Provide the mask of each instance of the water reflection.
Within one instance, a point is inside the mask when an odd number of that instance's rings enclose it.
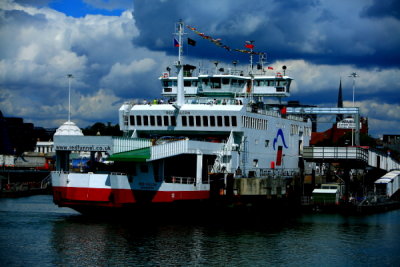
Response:
[[[317,265],[340,266],[358,266],[362,265],[397,266],[400,261],[400,245],[398,241],[400,236],[400,210],[368,216],[343,216],[335,214],[313,214],[281,219],[271,217],[254,223],[249,217],[242,221],[238,220],[200,223],[195,221],[180,223],[146,222],[114,220],[108,221],[84,217],[69,210],[61,210],[53,205],[50,198],[37,197],[15,200],[0,200],[0,257],[3,266],[110,266],[120,265],[125,266],[264,266],[270,265],[277,266],[313,266]]]

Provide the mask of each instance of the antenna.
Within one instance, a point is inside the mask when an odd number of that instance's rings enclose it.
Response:
[[[215,72],[217,75],[218,70],[218,67],[219,61],[215,61],[213,62],[215,66]]]
[[[235,61],[232,61],[233,66],[234,64],[234,69],[236,72],[236,67],[238,63],[238,60],[234,60]]]
[[[250,73],[252,73],[253,67],[253,56],[254,42],[256,41],[252,40],[250,41],[246,41],[245,47],[250,49]]]
[[[68,83],[69,87],[68,85],[69,90],[68,99],[68,122],[70,122],[71,112],[71,79],[75,78],[74,77],[72,74],[68,74],[67,76],[68,80]]]

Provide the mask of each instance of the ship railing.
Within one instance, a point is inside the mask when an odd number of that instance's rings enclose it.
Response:
[[[168,176],[170,177],[166,177],[164,181],[167,183],[182,184],[195,184],[196,180],[196,178],[192,177],[186,177],[172,176]]]
[[[247,173],[247,177],[252,178],[250,177],[258,178],[275,177],[288,178],[286,179],[292,178],[299,175],[300,173],[299,169],[297,168],[274,169],[270,168],[251,168]]]
[[[280,112],[277,110],[265,108],[261,108],[253,105],[248,105],[246,108],[246,110],[247,112],[256,113],[260,114],[265,115],[276,117],[280,117]]]
[[[187,104],[194,104],[213,105],[242,105],[243,103],[241,100],[229,98],[223,99],[222,99],[203,98],[199,99],[186,99],[185,102]]]

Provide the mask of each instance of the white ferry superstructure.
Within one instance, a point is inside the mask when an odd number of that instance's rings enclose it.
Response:
[[[262,65],[258,70],[238,71],[236,67],[229,69],[219,68],[215,64],[215,71],[209,74],[201,71],[197,74],[194,66],[184,65],[182,59],[182,45],[183,23],[178,23],[179,57],[176,63],[177,76],[173,76],[170,69],[159,78],[162,85],[162,95],[164,100],[144,103],[125,102],[119,110],[119,123],[125,137],[85,136],[55,136],[55,146],[57,157],[57,171],[51,173],[55,204],[83,211],[98,207],[119,208],[161,203],[188,203],[207,201],[216,196],[227,195],[239,198],[243,196],[285,196],[287,187],[293,177],[300,174],[302,166],[302,148],[309,145],[311,134],[311,121],[299,115],[286,115],[283,109],[265,104],[263,100],[267,97],[276,97],[280,98],[289,96],[292,78],[281,73],[268,74]],[[69,156],[72,151],[90,151],[92,156],[91,166],[84,170],[72,172],[69,165]],[[107,164],[96,163],[95,159],[99,152],[105,152],[109,155]]]

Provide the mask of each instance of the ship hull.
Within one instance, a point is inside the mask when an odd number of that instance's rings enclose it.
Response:
[[[143,182],[135,181],[129,182],[130,177],[126,175],[104,174],[82,173],[72,173],[52,172],[53,196],[54,203],[61,207],[69,207],[79,211],[94,210],[99,208],[108,209],[122,209],[139,207],[165,203],[165,204],[202,201],[210,198],[210,194],[209,187],[203,185],[170,183],[162,182]]]

